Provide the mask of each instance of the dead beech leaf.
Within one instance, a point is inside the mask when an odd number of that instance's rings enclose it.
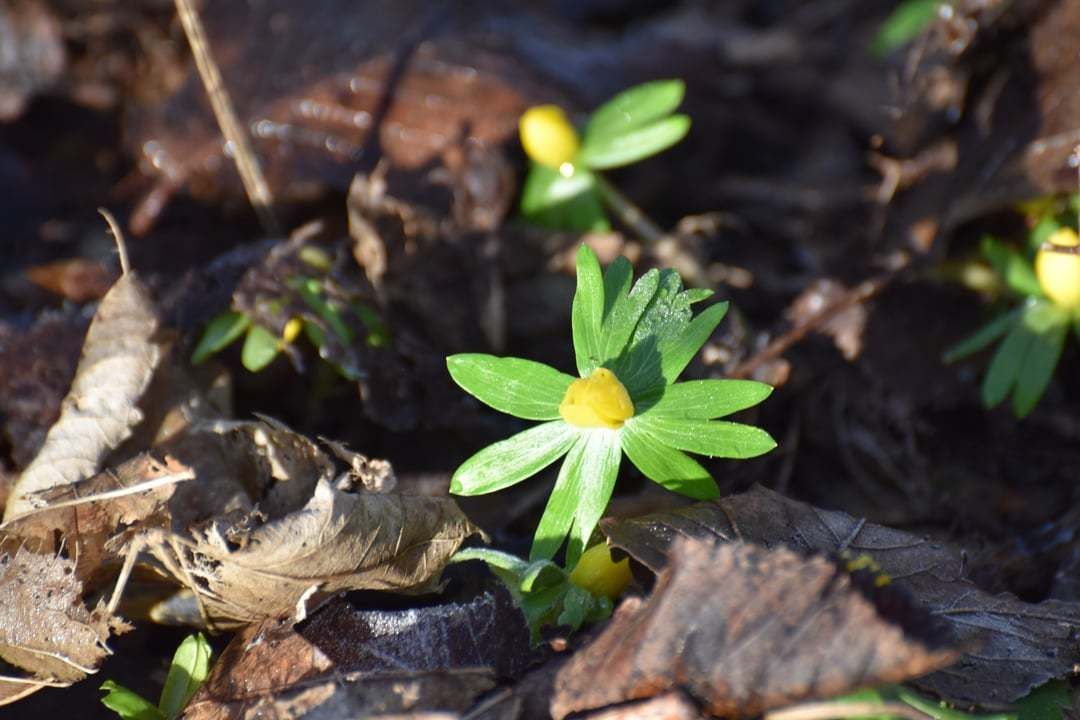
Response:
[[[496,678],[519,673],[529,658],[528,632],[509,596],[501,591],[483,593],[469,601],[400,610],[357,610],[344,601],[334,601],[297,629],[287,622],[268,620],[239,632],[215,664],[211,676],[186,709],[186,720],[217,720],[262,717],[300,717],[310,712],[322,717],[368,717],[389,712],[463,711],[482,693],[494,686]]]
[[[1009,594],[993,595],[982,590],[964,576],[964,556],[959,548],[898,530],[867,523],[837,511],[821,510],[759,486],[742,494],[638,518],[603,522],[602,526],[610,541],[656,572],[664,566],[667,548],[677,537],[710,537],[725,542],[745,541],[770,546],[785,545],[798,550],[830,552],[842,549],[869,554],[893,579],[893,583],[909,591],[935,617],[949,625],[959,642],[979,646],[946,670],[923,677],[913,684],[960,704],[996,705],[1016,700],[1051,679],[1068,676],[1080,659],[1080,603],[1049,599],[1038,603],[1026,603]]]
[[[298,612],[298,603],[312,609],[324,598],[345,590],[421,590],[430,587],[463,540],[476,531],[450,498],[417,497],[375,493],[348,493],[335,489],[328,481],[320,480],[306,506],[281,518],[265,521],[258,511],[234,514],[192,529],[190,541],[157,547],[154,553],[160,557],[175,547],[175,558],[162,558],[167,565],[180,566],[179,581],[189,576],[209,616],[215,623],[233,622],[248,623]]]
[[[19,691],[28,684],[39,683],[43,686],[71,684],[94,672],[109,652],[105,644],[111,629],[120,630],[124,627],[110,618],[101,605],[91,612],[82,603],[82,583],[75,578],[73,561],[54,555],[34,553],[21,547],[13,553],[0,553],[0,659],[26,673],[24,677],[0,677],[0,703],[13,701],[29,693]]]
[[[154,340],[159,322],[155,308],[145,287],[130,272],[116,282],[102,300],[88,329],[77,371],[69,391],[63,402],[60,417],[50,429],[39,452],[23,472],[9,496],[3,519],[7,522],[35,507],[28,496],[56,487],[73,484],[97,473],[105,456],[127,438],[143,416],[136,405],[150,382],[161,356],[161,348]]]
[[[695,697],[709,713],[726,717],[748,717],[801,700],[827,698],[869,685],[900,682],[952,663],[960,651],[935,634],[926,619],[902,605],[902,599],[893,588],[862,588],[853,581],[853,576],[823,556],[805,557],[785,548],[771,550],[748,544],[717,543],[706,539],[680,539],[671,545],[669,559],[648,598],[624,602],[610,624],[594,640],[566,663],[557,675],[551,709],[556,720],[571,713],[646,698],[677,687]]]

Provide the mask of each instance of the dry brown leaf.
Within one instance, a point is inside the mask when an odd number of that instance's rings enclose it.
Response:
[[[894,584],[907,590],[937,618],[948,624],[957,638],[967,644],[979,643],[978,649],[965,654],[954,666],[916,681],[915,685],[961,704],[995,705],[1014,701],[1051,679],[1069,675],[1080,660],[1080,604],[1056,600],[1028,603],[1008,594],[993,595],[982,590],[965,577],[964,553],[954,546],[902,531],[867,523],[841,512],[822,510],[757,486],[746,493],[639,518],[603,522],[602,527],[612,543],[657,572],[664,566],[668,545],[677,537],[710,537],[725,542],[746,541],[770,546],[785,545],[798,550],[831,552],[842,549],[870,555],[893,580]]]
[[[462,711],[493,684],[496,678],[519,672],[528,658],[528,632],[510,598],[502,593],[484,593],[468,602],[400,610],[362,610],[339,600],[318,613],[304,627],[292,630],[287,622],[267,621],[238,634],[215,665],[210,678],[189,705],[184,718],[194,720],[279,716],[298,717],[312,711],[323,717],[368,717],[380,713],[433,710]]]
[[[900,682],[950,664],[961,654],[922,617],[907,606],[892,588],[861,587],[848,572],[822,556],[805,557],[783,548],[771,550],[748,544],[718,543],[708,539],[681,539],[672,544],[669,559],[648,599],[626,601],[602,634],[568,661],[558,674],[550,710],[557,720],[571,713],[649,697],[677,687],[692,695],[712,714],[728,717],[747,717],[802,700],[827,698],[866,686]]]
[[[123,629],[100,606],[91,613],[82,602],[82,583],[75,578],[73,561],[55,555],[34,553],[20,547],[13,553],[0,553],[0,659],[26,673],[25,677],[0,678],[0,703],[13,701],[29,693],[19,691],[25,689],[27,683],[41,682],[41,686],[70,684],[95,671],[108,653],[106,644],[111,629]]]
[[[3,520],[7,522],[35,507],[29,496],[60,486],[70,485],[97,473],[105,456],[127,438],[143,416],[137,405],[150,381],[161,356],[161,348],[154,340],[158,327],[157,313],[146,288],[129,272],[117,281],[102,300],[88,330],[78,368],[70,390],[63,402],[60,417],[50,429],[38,454],[22,474],[9,496]]]

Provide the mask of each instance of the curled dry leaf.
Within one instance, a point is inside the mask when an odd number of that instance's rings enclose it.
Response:
[[[932,615],[947,624],[963,644],[980,644],[977,650],[966,653],[955,665],[914,682],[917,686],[959,703],[993,705],[1014,701],[1051,679],[1069,675],[1080,660],[1080,604],[1051,599],[1036,603],[1026,603],[1009,594],[991,595],[964,577],[964,555],[959,548],[906,532],[867,523],[841,512],[822,510],[757,486],[746,493],[639,518],[605,522],[602,526],[610,541],[656,572],[664,566],[668,545],[678,537],[710,537],[726,542],[745,541],[771,546],[781,544],[803,551],[831,552],[842,549],[870,555],[892,579],[892,583],[909,591]]]
[[[747,544],[720,544],[704,539],[680,539],[671,546],[669,559],[648,599],[625,602],[605,630],[588,646],[573,656],[557,675],[551,710],[556,720],[576,712],[649,697],[677,687],[695,697],[709,713],[727,717],[748,717],[801,700],[827,698],[868,685],[899,682],[951,664],[959,655],[959,649],[930,634],[930,624],[888,589],[861,588],[848,572],[822,556],[806,557],[784,548],[771,550]]]
[[[4,516],[5,523],[34,508],[29,496],[60,486],[70,485],[97,473],[105,456],[131,435],[132,429],[143,418],[137,404],[150,382],[161,356],[161,347],[153,340],[159,327],[157,314],[146,288],[129,272],[119,279],[101,301],[87,333],[77,371],[70,390],[63,402],[60,417],[50,429],[39,452],[23,472],[9,496]]]
[[[310,712],[323,717],[368,717],[380,713],[433,710],[462,711],[499,678],[518,673],[528,657],[528,632],[510,598],[502,592],[485,592],[467,602],[400,610],[356,610],[343,600],[330,604],[299,629],[272,619],[238,633],[215,666],[209,679],[188,707],[185,717],[191,720],[279,716],[298,717]]]
[[[450,498],[344,491],[348,483],[334,483],[334,464],[311,440],[266,417],[260,422],[216,424],[222,439],[233,447],[218,457],[235,463],[234,473],[246,476],[251,504],[181,529],[174,525],[173,534],[151,543],[151,551],[178,579],[196,593],[209,620],[219,625],[246,623],[295,613],[301,617],[329,595],[353,589],[419,591],[431,587],[446,563],[467,536],[477,532]],[[204,484],[199,477],[185,492],[195,491]],[[219,476],[220,468],[205,470]],[[206,469],[196,466],[196,475]]]
[[[28,694],[27,688],[71,684],[94,672],[109,652],[105,644],[111,630],[121,631],[124,626],[109,617],[101,605],[91,612],[82,602],[82,584],[75,578],[73,561],[55,555],[34,553],[20,547],[16,551],[0,553],[0,659],[24,672],[23,676],[6,673],[0,679],[0,704],[14,701]]]

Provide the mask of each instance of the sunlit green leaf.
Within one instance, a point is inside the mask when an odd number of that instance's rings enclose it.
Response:
[[[629,260],[620,254],[603,273],[604,293],[604,307],[602,315],[602,323],[606,326],[609,321],[609,317],[615,305],[626,297],[631,287],[633,269]]]
[[[640,278],[628,295],[619,295],[606,320],[602,332],[602,347],[600,353],[601,363],[617,358],[627,345],[642,315],[656,293],[660,277],[659,270],[652,269]]]
[[[696,461],[681,451],[663,444],[638,424],[631,423],[623,427],[621,435],[622,448],[631,462],[649,479],[674,492],[700,500],[710,500],[719,496],[719,489],[710,474]]]
[[[559,471],[556,481],[535,532],[530,552],[530,560],[549,559],[554,557],[570,530],[581,494],[582,480],[582,468],[588,443],[586,434],[574,432],[573,442]]]
[[[639,126],[617,135],[612,135],[594,139],[586,138],[577,160],[589,168],[599,170],[619,167],[634,163],[663,151],[682,140],[689,131],[691,122],[687,115],[675,114],[646,125]]]
[[[585,432],[586,442],[582,461],[576,469],[582,476],[579,482],[581,493],[577,504],[566,555],[566,567],[574,567],[588,545],[593,531],[600,520],[614,490],[622,454],[619,433],[605,429],[598,429]]]
[[[771,395],[773,388],[765,383],[747,380],[731,379],[714,379],[682,382],[668,386],[659,402],[648,410],[650,414],[667,417],[682,417],[699,420],[708,420],[726,416],[758,404]]]
[[[585,168],[578,168],[571,177],[567,178],[554,169],[534,163],[531,167],[524,185],[520,207],[522,215],[529,223],[553,229],[587,232],[603,232],[609,230],[610,226],[596,191],[596,177]]]
[[[477,495],[489,493],[505,488],[533,475],[554,462],[566,452],[578,435],[577,429],[559,420],[542,424],[519,433],[507,439],[488,446],[464,462],[455,472],[452,478],[450,492],[459,495]]]
[[[666,383],[673,383],[711,336],[726,314],[729,302],[719,302],[707,308],[691,321],[684,332],[676,339],[661,347],[661,373]]]
[[[583,243],[577,251],[576,270],[577,283],[571,312],[573,342],[578,372],[583,377],[587,377],[599,363],[599,355],[602,341],[601,332],[604,301],[604,286],[598,259],[592,249]]]
[[[743,459],[759,456],[775,448],[777,444],[768,433],[761,429],[753,426],[723,421],[694,421],[656,416],[647,413],[631,419],[628,423],[639,426],[662,443],[681,450],[711,457]]]
[[[1022,310],[1017,309],[1000,315],[967,338],[948,349],[944,356],[944,362],[949,363],[955,362],[980,351],[1005,334],[1009,329],[1012,323],[1018,320]]]
[[[111,680],[106,680],[99,688],[108,692],[101,700],[104,705],[126,720],[167,720],[164,714],[154,705],[129,689],[118,684]]]
[[[1051,303],[1040,303],[1025,313],[1023,323],[1031,330],[1033,337],[1019,373],[1013,396],[1013,412],[1019,418],[1026,417],[1036,405],[1050,383],[1062,351],[1069,324],[1068,313]]]
[[[1012,291],[1021,296],[1039,296],[1043,294],[1031,262],[1016,250],[989,236],[982,239],[982,251],[984,255]]]
[[[266,367],[280,353],[281,345],[279,338],[269,330],[260,325],[250,325],[241,353],[241,361],[244,367],[252,372],[257,372]]]
[[[486,404],[504,413],[531,420],[553,420],[560,417],[559,406],[569,386],[575,378],[546,365],[525,359],[478,354],[458,354],[447,358],[448,369],[455,382],[465,390]]]
[[[878,57],[882,57],[903,46],[922,33],[924,29],[930,25],[937,15],[938,7],[942,4],[940,0],[901,0],[893,12],[882,24],[871,45],[871,52]]]
[[[239,312],[226,312],[217,316],[210,321],[192,354],[191,360],[192,364],[199,364],[212,355],[220,351],[239,338],[251,324],[250,318]]]
[[[621,92],[603,104],[592,113],[584,131],[586,145],[590,140],[597,141],[616,136],[661,118],[673,112],[682,101],[685,93],[685,85],[682,80],[668,79],[643,83]]]
[[[178,717],[191,698],[209,675],[211,648],[205,637],[199,632],[186,637],[181,643],[174,655],[160,698],[158,706],[162,713],[170,720]]]

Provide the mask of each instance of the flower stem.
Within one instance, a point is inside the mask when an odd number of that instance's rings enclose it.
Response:
[[[603,200],[625,225],[631,229],[644,241],[651,246],[659,243],[667,234],[657,225],[637,206],[599,174],[595,173],[596,185]]]

